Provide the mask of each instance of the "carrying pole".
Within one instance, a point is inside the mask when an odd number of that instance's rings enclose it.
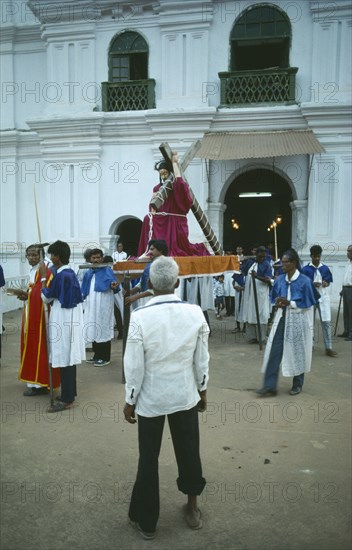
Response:
[[[256,283],[255,272],[253,271],[251,272],[253,289],[255,307],[257,322],[258,335],[259,343],[259,349],[262,350],[262,339],[261,328],[259,312],[259,307],[258,300]]]
[[[340,297],[338,309],[336,321],[335,326],[334,332],[334,336],[336,336],[338,325],[339,318],[341,306],[342,300],[342,294]]]

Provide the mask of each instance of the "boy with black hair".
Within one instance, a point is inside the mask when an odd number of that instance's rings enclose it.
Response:
[[[312,280],[314,286],[320,295],[319,301],[315,307],[315,312],[318,308],[321,323],[326,355],[330,357],[335,357],[338,353],[332,349],[331,324],[331,312],[329,287],[333,280],[332,274],[328,266],[321,262],[322,248],[320,245],[313,245],[310,249],[311,262],[302,268],[301,272]]]
[[[85,358],[85,348],[82,330],[83,324],[83,317],[82,298],[79,284],[75,273],[68,265],[71,251],[69,245],[65,242],[58,240],[49,246],[48,252],[55,269],[55,275],[47,288],[46,285],[46,265],[41,261],[39,269],[42,286],[42,301],[51,304],[50,318],[48,325],[50,360],[53,369],[60,368],[61,386],[61,396],[57,398],[58,402],[48,409],[48,412],[57,412],[67,408],[75,401],[76,391],[76,365],[81,363]]]
[[[85,301],[84,308],[84,318],[86,329],[86,341],[92,344],[94,356],[87,361],[97,367],[105,366],[110,363],[111,353],[111,341],[114,336],[114,292],[119,286],[111,267],[102,267],[95,269],[88,269],[84,276],[82,284],[82,296]],[[103,263],[103,253],[101,249],[96,248],[91,250],[90,263],[98,265]]]

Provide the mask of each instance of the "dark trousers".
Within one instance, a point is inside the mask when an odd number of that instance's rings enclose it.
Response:
[[[142,529],[147,532],[154,532],[158,521],[160,508],[158,462],[165,419],[165,416],[147,417],[138,416],[139,461],[136,480],[133,488],[129,512],[129,516],[132,521],[137,521]],[[199,451],[199,430],[197,406],[192,409],[178,412],[168,415],[168,421],[172,438],[178,469],[178,475],[177,484],[180,491],[188,495],[198,495],[202,492],[206,482],[202,475],[202,469]]]
[[[123,333],[123,325],[121,313],[118,307],[114,303],[114,311],[115,323],[119,334],[117,335],[120,337],[122,337]]]
[[[280,320],[273,340],[269,358],[264,377],[264,382],[263,387],[270,389],[276,389],[283,353],[285,322],[285,316],[284,313]],[[304,378],[304,373],[293,377],[292,387],[294,388],[303,386]]]
[[[352,286],[343,286],[342,290],[343,304],[343,309],[344,329],[344,333],[347,337],[352,338]]]
[[[61,389],[61,400],[66,403],[70,403],[74,401],[77,394],[76,387],[76,365],[73,365],[65,367],[60,367]]]
[[[110,340],[106,342],[98,342],[100,343],[94,342],[93,341],[92,346],[94,354],[94,359],[97,360],[101,359],[105,361],[110,361],[111,353],[111,342]]]
[[[211,330],[211,329],[209,317],[208,312],[205,310],[203,310],[203,314],[206,321],[208,325],[210,332]]]
[[[233,316],[234,314],[235,304],[235,300],[233,296],[227,296],[225,297],[226,311],[228,316]]]

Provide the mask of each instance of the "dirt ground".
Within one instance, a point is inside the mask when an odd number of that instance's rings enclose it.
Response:
[[[220,549],[263,550],[267,549],[348,550],[351,545],[351,343],[334,337],[337,358],[325,357],[322,339],[317,326],[312,369],[299,396],[289,396],[290,379],[280,378],[278,396],[264,399],[256,398],[255,389],[261,386],[262,376],[260,370],[263,353],[257,346],[247,344],[242,334],[232,334],[235,324],[231,317],[218,321],[210,311],[213,334],[210,340],[211,361],[207,411],[200,416],[202,462],[207,484],[199,502],[204,522],[203,530],[193,531],[185,525],[181,510],[185,498],[176,488],[177,473],[169,431],[165,430],[160,460],[161,511],[156,539],[145,542],[127,522],[128,505],[138,460],[137,428],[123,421],[124,388],[122,381],[122,341],[113,340],[111,364],[102,369],[85,363],[78,368],[78,397],[74,408],[55,414],[47,414],[48,396],[23,397],[24,384],[18,381],[19,357],[20,314],[18,310],[5,314],[1,375],[1,550],[132,550],[148,548],[157,550]]]

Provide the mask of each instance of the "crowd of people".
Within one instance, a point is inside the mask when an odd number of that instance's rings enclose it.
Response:
[[[168,247],[165,240],[153,240],[148,243],[150,259],[140,279],[126,297],[110,265],[99,265],[108,259],[101,249],[87,249],[84,253],[88,266],[76,274],[68,267],[70,252],[68,244],[58,241],[49,246],[48,253],[50,263],[43,261],[44,250],[39,245],[31,245],[25,250],[30,269],[28,289],[17,292],[17,298],[24,302],[21,338],[21,358],[19,379],[26,383],[25,396],[47,394],[50,384],[54,389],[60,386],[68,371],[61,369],[85,361],[97,367],[107,366],[111,360],[111,343],[114,337],[116,299],[118,295],[120,321],[118,338],[122,336],[123,326],[123,307],[141,308],[155,295],[150,285],[150,270],[156,259],[168,256]],[[224,315],[235,318],[233,333],[241,333],[248,344],[266,344],[264,362],[267,377],[271,368],[275,374],[271,381],[266,378],[260,395],[270,395],[276,391],[278,365],[287,374],[290,370],[283,367],[288,356],[297,354],[297,349],[288,349],[288,332],[291,328],[301,337],[296,340],[303,344],[306,355],[304,361],[305,369],[301,374],[309,369],[314,341],[315,314],[319,314],[326,355],[336,357],[337,353],[332,348],[331,313],[329,287],[333,281],[331,270],[321,261],[322,249],[318,244],[310,248],[311,261],[304,266],[300,263],[297,253],[292,249],[285,252],[278,266],[264,246],[251,249],[249,256],[244,256],[242,247],[237,248],[240,270],[214,277],[213,296],[213,308],[219,321]],[[340,336],[351,340],[351,307],[350,302],[352,246],[347,248],[348,263],[342,292],[344,319],[344,331]],[[74,327],[74,319],[82,309],[82,315],[78,321],[84,328],[79,349],[73,350],[70,341]],[[65,388],[54,410],[63,409],[73,403],[76,390],[72,390],[68,398]],[[53,350],[49,350],[48,340],[59,341],[62,348],[53,362]],[[70,310],[69,320],[65,318],[65,327],[61,326],[64,321],[57,315],[64,310]],[[123,254],[123,244],[119,242],[117,246],[120,261],[126,260],[127,254]],[[62,332],[68,339],[56,338],[50,331]],[[203,317],[207,322],[210,334],[211,328],[207,311],[203,311]],[[194,282],[192,279],[182,283],[191,289]],[[187,302],[197,303],[189,292]],[[48,373],[48,361],[52,367],[51,382]],[[304,324],[298,328],[298,320],[304,320]],[[289,296],[295,288],[295,298]],[[94,353],[86,358],[88,351]],[[298,384],[301,390],[303,380]],[[49,338],[45,336],[49,329]],[[75,359],[73,364],[71,353]]]
[[[214,296],[218,319],[222,319],[221,311],[226,310],[226,316],[235,317],[236,326],[233,333],[242,332],[246,334],[247,343],[266,343],[268,323],[273,319],[273,308],[276,303],[272,300],[273,294],[273,285],[278,276],[283,273],[283,265],[281,259],[278,263],[271,257],[268,249],[263,246],[259,246],[251,249],[249,257],[239,256],[240,270],[232,273],[227,273],[214,278]],[[311,262],[304,266],[301,265],[298,255],[294,252],[298,270],[311,280],[316,291],[317,302],[314,306],[314,320],[317,311],[321,323],[326,355],[334,358],[337,354],[332,348],[330,290],[330,285],[333,281],[332,274],[328,266],[321,262],[322,248],[318,245],[313,245],[310,250]],[[217,304],[225,304],[220,306],[221,312]],[[231,250],[226,252],[231,255]]]

